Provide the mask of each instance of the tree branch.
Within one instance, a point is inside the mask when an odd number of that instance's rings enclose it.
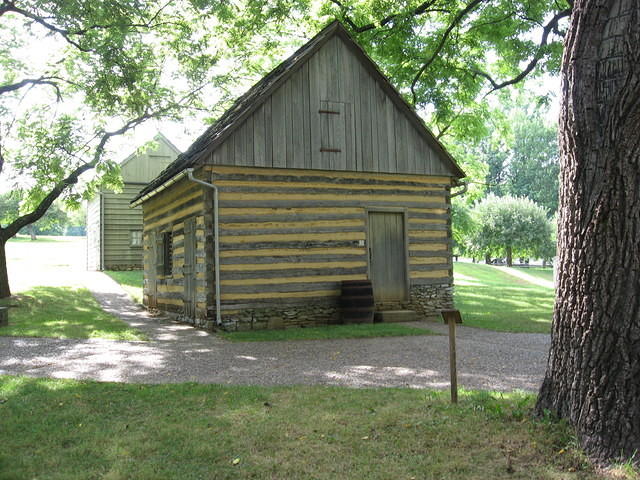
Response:
[[[146,111],[137,117],[130,120],[117,130],[107,132],[103,132],[96,147],[91,161],[83,163],[76,168],[66,177],[57,183],[32,212],[26,214],[16,219],[10,224],[2,229],[0,226],[0,238],[10,238],[19,232],[18,231],[28,225],[33,223],[41,218],[54,201],[69,187],[76,184],[79,178],[83,173],[96,167],[104,155],[106,145],[111,138],[117,136],[121,135],[152,118],[160,117],[177,108],[184,108],[189,101],[200,91],[207,85],[203,84],[186,94],[177,101],[170,104],[153,112]]]
[[[551,32],[557,33],[559,21],[563,18],[568,17],[571,13],[571,9],[567,9],[557,13],[543,28],[543,34],[537,49],[536,53],[524,69],[519,74],[512,78],[499,83],[486,72],[476,69],[469,69],[474,74],[484,78],[491,84],[492,88],[486,95],[503,88],[517,83],[524,79],[536,66],[542,58],[544,48],[547,44]]]
[[[411,84],[411,89],[413,102],[414,106],[417,102],[417,95],[415,88],[419,80],[422,75],[440,53],[453,29],[474,9],[485,0],[472,0],[467,6],[458,13],[449,25],[442,36],[438,45],[431,55],[422,66],[416,74]]]
[[[11,10],[11,8],[13,5],[13,3],[9,1],[4,1],[0,7],[0,16],[4,15],[6,13]]]
[[[11,223],[4,228],[0,229],[2,237],[6,238],[10,238],[19,232],[20,229],[35,222],[41,218],[56,199],[69,187],[76,184],[79,178],[83,173],[96,167],[104,155],[106,144],[112,137],[121,135],[134,128],[149,119],[163,114],[172,107],[167,107],[156,112],[150,113],[146,112],[139,116],[127,122],[120,128],[116,130],[103,133],[97,146],[91,161],[83,163],[76,168],[66,177],[57,183],[38,205],[34,210],[17,218]]]
[[[65,41],[79,50],[88,53],[93,51],[93,49],[84,47],[77,41],[71,37],[84,35],[93,30],[107,30],[113,28],[122,28],[122,27],[150,29],[158,26],[171,24],[173,22],[167,22],[155,23],[161,12],[172,2],[169,0],[157,10],[147,22],[131,22],[124,25],[116,24],[93,24],[77,30],[70,30],[58,27],[43,17],[16,6],[12,1],[5,1],[0,8],[0,16],[8,12],[13,12],[30,19],[39,24],[51,32],[60,35]]]
[[[58,85],[54,80],[63,81],[63,79],[59,77],[53,76],[43,76],[36,79],[25,79],[19,82],[13,84],[3,85],[0,86],[0,95],[13,91],[17,90],[24,87],[28,85],[49,85],[53,87],[56,93],[56,97],[58,101],[62,100],[62,97],[60,89]]]
[[[383,27],[391,23],[397,18],[403,15],[403,13],[394,13],[385,17],[376,23],[371,23],[359,26],[347,15],[348,9],[340,0],[330,0],[333,4],[339,7],[342,12],[343,21],[349,25],[355,33],[360,33],[378,28]],[[448,12],[448,10],[442,9],[430,9],[438,0],[431,0],[423,3],[409,12],[408,13],[412,16],[419,16],[426,13],[437,12]]]

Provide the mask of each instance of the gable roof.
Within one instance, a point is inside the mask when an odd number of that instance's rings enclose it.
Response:
[[[175,153],[176,157],[180,155],[181,151],[163,134],[159,130],[152,140],[165,145],[171,150]],[[124,167],[125,165],[133,160],[140,158],[140,151],[136,150],[130,154],[130,155],[120,162],[120,168]]]
[[[243,121],[261,105],[269,96],[331,38],[336,35],[343,39],[347,46],[352,49],[395,104],[407,117],[427,141],[442,157],[443,161],[447,162],[454,176],[461,178],[466,175],[413,109],[380,71],[373,61],[353,39],[341,23],[335,20],[270,72],[234,102],[232,106],[191,145],[188,150],[180,155],[138,194],[131,203],[135,203],[143,197],[149,198],[153,191],[186,169],[195,166],[199,160],[211,153],[232,133],[242,125]]]

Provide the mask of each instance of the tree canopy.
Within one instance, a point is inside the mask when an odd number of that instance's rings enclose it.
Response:
[[[541,258],[546,256],[551,249],[552,239],[552,228],[545,210],[534,202],[526,198],[508,196],[500,197],[491,194],[475,205],[471,211],[471,215],[474,224],[470,232],[469,239],[470,249],[478,254],[485,256],[489,255],[506,257],[507,265],[511,267],[513,256]]]
[[[20,203],[20,214],[9,221],[5,217],[0,225],[0,298],[10,295],[3,244],[24,227],[38,221],[58,198],[72,206],[91,196],[100,185],[118,189],[120,182],[119,169],[112,146],[113,140],[152,119],[176,120],[192,112],[204,111],[207,116],[215,115],[216,109],[231,93],[232,86],[238,83],[235,67],[246,52],[252,51],[257,64],[280,51],[266,44],[255,48],[256,40],[268,33],[273,33],[288,10],[283,7],[284,1],[269,2],[248,0],[240,8],[247,8],[245,15],[239,15],[238,6],[225,2],[183,1],[160,3],[147,1],[86,3],[53,0],[29,2],[0,0],[0,182]],[[94,179],[80,178],[88,171],[95,171]]]
[[[481,141],[476,149],[480,158],[489,166],[486,178],[487,192],[499,195],[509,195],[529,198],[548,210],[553,215],[558,209],[558,182],[559,168],[557,138],[557,127],[550,125],[544,117],[544,109],[532,108],[530,103],[519,107],[510,107],[505,116],[506,125],[500,130],[496,130],[492,135]]]

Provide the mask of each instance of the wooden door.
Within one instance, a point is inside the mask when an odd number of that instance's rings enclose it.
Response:
[[[196,237],[195,218],[189,218],[184,223],[184,253],[183,276],[184,287],[183,296],[183,312],[186,319],[195,320],[196,298]]]
[[[407,278],[407,257],[405,235],[404,214],[400,212],[369,212],[368,246],[369,250],[369,270],[374,292],[375,303],[388,303],[404,301],[408,299]]]

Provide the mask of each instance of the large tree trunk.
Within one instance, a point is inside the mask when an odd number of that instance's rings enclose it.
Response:
[[[566,41],[563,63],[563,100],[560,123],[561,173],[559,231],[559,267],[551,346],[546,373],[537,404],[538,414],[548,410],[570,421],[575,426],[580,443],[595,460],[602,462],[629,457],[640,450],[640,57],[640,3],[636,0],[576,0]]]
[[[0,236],[0,299],[9,297],[11,294],[8,277],[5,246],[7,239]]]
[[[506,263],[508,267],[512,267],[513,263],[513,257],[512,248],[511,246],[507,246],[506,249]]]

